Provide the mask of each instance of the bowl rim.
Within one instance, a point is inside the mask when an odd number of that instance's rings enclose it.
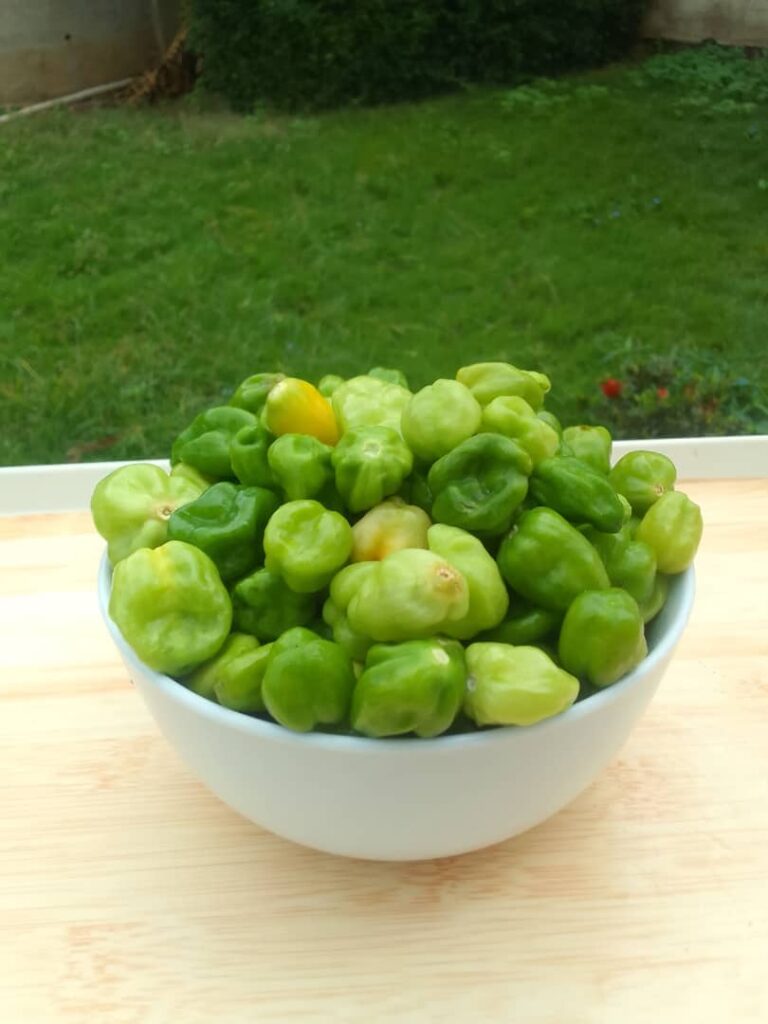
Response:
[[[615,683],[572,705],[565,711],[528,726],[498,726],[471,733],[458,733],[430,738],[416,738],[409,736],[379,738],[318,732],[299,733],[273,722],[226,708],[194,692],[172,677],[153,670],[139,659],[109,615],[108,609],[111,580],[111,569],[105,549],[100,562],[98,576],[98,598],[101,615],[124,660],[165,695],[197,714],[243,733],[271,741],[337,751],[354,751],[396,755],[405,749],[427,753],[477,747],[508,742],[511,737],[531,736],[590,717],[619,700],[643,681],[675,648],[689,619],[695,596],[695,573],[693,565],[673,578],[678,607],[669,627],[639,665]]]

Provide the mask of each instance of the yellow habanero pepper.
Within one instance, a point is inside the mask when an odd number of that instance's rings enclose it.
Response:
[[[335,445],[339,439],[339,432],[336,418],[331,405],[321,393],[309,382],[296,378],[285,378],[274,386],[267,397],[265,407],[265,425],[270,432],[277,436],[292,433],[312,436],[330,446]]]

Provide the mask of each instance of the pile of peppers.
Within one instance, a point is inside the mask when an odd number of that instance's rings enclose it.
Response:
[[[100,481],[92,496],[92,514],[113,568],[109,613],[141,661],[205,698],[241,713],[269,718],[290,730],[346,732],[370,737],[431,736],[489,726],[534,724],[621,678],[646,657],[646,626],[662,609],[671,577],[691,565],[703,531],[700,508],[676,487],[676,467],[662,453],[634,451],[611,463],[611,434],[601,425],[562,426],[543,406],[551,383],[544,374],[495,361],[470,365],[413,393],[401,372],[380,367],[349,380],[327,375],[317,384],[276,373],[256,373],[240,383],[228,403],[199,413],[172,444],[170,473],[152,464],[126,464]]]

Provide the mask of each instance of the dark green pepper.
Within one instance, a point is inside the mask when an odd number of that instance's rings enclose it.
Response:
[[[274,386],[286,377],[281,373],[260,373],[249,376],[241,382],[230,399],[229,405],[244,409],[256,415],[260,413],[266,402],[267,397]]]
[[[517,442],[497,434],[483,433],[470,438],[436,461],[430,469],[427,480],[434,499],[432,507],[433,520],[470,531],[491,534],[501,533],[509,527],[513,514],[526,495],[531,464],[531,457]]]
[[[314,595],[295,593],[278,574],[262,568],[245,577],[236,584],[232,592],[235,625],[238,630],[251,634],[262,640],[274,640],[291,628],[304,625],[312,619],[315,611]]]
[[[602,474],[607,475],[610,471],[610,461],[612,446],[612,439],[609,431],[602,426],[578,425],[566,428],[562,432],[562,439],[570,448],[573,456]]]
[[[333,450],[331,460],[335,473],[336,487],[350,511],[359,512],[369,509],[397,491],[413,467],[413,455],[398,432],[388,426],[367,426],[347,431]]]
[[[264,487],[273,489],[278,485],[268,462],[268,451],[274,439],[261,424],[257,423],[239,430],[230,441],[230,462],[235,476],[243,485]]]
[[[553,633],[559,626],[562,620],[562,613],[536,606],[521,598],[517,597],[511,600],[509,610],[503,621],[496,627],[483,633],[478,639],[484,642],[494,642],[517,646],[534,644]]]
[[[213,485],[195,500],[175,510],[168,520],[168,535],[170,539],[184,541],[202,550],[212,559],[224,581],[232,580],[250,571],[263,558],[263,536],[267,522],[279,503],[274,493],[262,488],[238,486],[228,482],[220,482]]]
[[[643,660],[647,652],[642,617],[636,601],[624,590],[613,588],[602,590],[583,592],[574,600],[567,612],[561,629],[558,647],[560,661],[566,670],[598,687],[604,687],[618,680]]]
[[[615,490],[628,499],[634,512],[642,516],[663,494],[673,490],[676,480],[676,468],[673,462],[661,453],[649,451],[634,451],[626,454],[619,460],[610,472],[610,480]]]
[[[498,564],[503,577],[514,590],[535,605],[557,611],[566,611],[573,600],[584,590],[610,587],[608,575],[597,551],[578,530],[554,510],[544,507],[537,507],[524,514],[513,532],[504,540],[498,555]]]
[[[440,735],[450,727],[462,706],[467,673],[462,645],[455,641],[432,638],[389,645],[380,644],[372,647],[367,654],[364,670],[356,684],[352,701],[351,722],[354,730],[370,737],[393,736],[412,733],[424,738]]]
[[[246,410],[229,406],[208,408],[193,419],[192,423],[174,440],[171,453],[171,463],[184,462],[210,477],[220,479],[228,479],[234,476],[230,455],[230,443],[235,434],[244,427],[257,425],[256,417]]]
[[[273,645],[262,685],[262,695],[266,708],[277,722],[294,731],[307,732],[319,725],[339,725],[347,718],[356,679],[351,659],[339,644],[321,638],[307,630],[291,630]]]
[[[600,555],[606,568],[612,586],[624,589],[641,605],[651,597],[656,576],[656,557],[649,545],[632,539],[628,522],[617,533],[607,534],[590,527],[583,531]]]
[[[669,588],[669,577],[657,572],[652,591],[649,598],[644,602],[640,604],[640,609],[643,620],[646,624],[652,621],[659,613],[662,609],[667,599]]]
[[[314,437],[306,434],[284,434],[272,443],[268,452],[269,466],[279,485],[283,489],[288,500],[295,500],[318,497],[333,479],[333,470],[331,464],[332,448]]]
[[[624,521],[624,508],[615,491],[605,476],[576,458],[554,457],[540,461],[534,468],[530,482],[530,488],[533,498],[541,504],[553,509],[569,520],[576,523],[590,523],[603,532],[615,532],[620,529]]]

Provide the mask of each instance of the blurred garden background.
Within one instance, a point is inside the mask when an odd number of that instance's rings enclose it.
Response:
[[[255,3],[191,0],[184,47],[195,63],[195,87],[174,98],[152,90],[138,103],[135,90],[0,123],[0,464],[164,457],[174,437],[203,406],[224,403],[242,377],[271,368],[315,380],[327,372],[350,376],[376,365],[398,366],[415,389],[470,362],[501,359],[551,375],[550,409],[569,422],[603,422],[624,437],[768,432],[768,60],[759,49],[705,43],[694,47],[652,44],[640,37],[645,4],[614,0],[424,3]]]

